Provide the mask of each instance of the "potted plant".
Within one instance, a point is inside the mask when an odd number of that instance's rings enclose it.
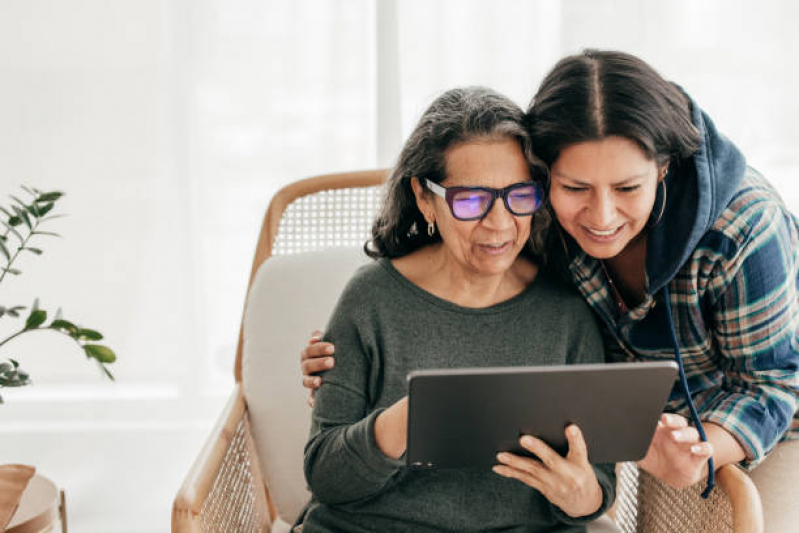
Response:
[[[32,384],[29,374],[21,369],[18,360],[4,354],[8,349],[6,345],[23,335],[44,331],[52,331],[63,335],[78,345],[88,359],[94,360],[109,379],[114,379],[107,366],[117,360],[114,352],[106,346],[98,343],[104,336],[98,331],[80,326],[62,317],[60,308],[48,323],[48,312],[39,307],[39,299],[35,299],[29,310],[24,305],[14,305],[4,301],[0,292],[0,320],[24,319],[16,330],[0,340],[0,391],[7,387],[20,387]],[[13,277],[22,275],[16,263],[23,254],[42,255],[43,251],[38,246],[38,240],[47,237],[59,237],[59,235],[45,228],[48,222],[61,216],[52,213],[57,201],[65,195],[60,191],[43,192],[35,188],[21,187],[30,200],[24,201],[17,196],[11,195],[12,202],[7,206],[0,206],[0,284]],[[0,531],[4,530],[12,519],[25,489],[35,472],[35,468],[24,465],[0,465]],[[62,491],[60,509],[64,520],[64,503]],[[0,394],[0,405],[4,400]]]
[[[22,305],[15,305],[4,302],[0,291],[0,320],[15,319],[24,319],[17,330],[4,338],[0,338],[0,388],[25,386],[32,383],[29,375],[20,366],[18,360],[4,353],[8,350],[6,345],[18,337],[36,332],[49,331],[60,333],[78,345],[88,359],[94,360],[108,379],[114,379],[107,366],[116,360],[116,355],[109,347],[98,343],[104,336],[96,330],[80,326],[64,318],[59,309],[48,323],[49,313],[39,306],[39,299],[35,299],[30,309]],[[52,214],[55,205],[65,194],[59,191],[43,192],[37,189],[22,186],[23,192],[30,198],[27,202],[11,194],[11,204],[0,207],[0,285],[13,277],[20,276],[22,272],[16,265],[22,254],[41,256],[43,252],[38,246],[38,241],[43,238],[60,236],[46,228],[50,221],[64,215]],[[4,401],[0,393],[0,405]]]

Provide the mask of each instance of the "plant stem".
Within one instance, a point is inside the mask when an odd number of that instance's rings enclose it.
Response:
[[[0,275],[0,284],[3,280],[11,266],[14,261],[25,247],[27,243],[33,235],[40,223],[40,219],[36,217],[36,221],[28,234],[21,243],[19,247],[10,259],[9,259],[5,268]],[[1,347],[3,343],[0,343]],[[5,233],[8,234],[8,231]]]
[[[27,331],[35,331],[33,330],[28,330],[24,328],[23,329],[11,335],[5,339],[1,341],[0,342],[0,347],[1,347],[13,339],[21,335]]]

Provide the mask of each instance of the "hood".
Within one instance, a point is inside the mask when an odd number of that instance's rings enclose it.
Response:
[[[679,269],[688,259],[702,237],[713,225],[736,191],[744,175],[746,166],[745,158],[735,145],[719,132],[710,118],[690,98],[692,121],[700,133],[700,148],[693,156],[671,163],[666,179],[666,203],[661,220],[649,230],[647,245],[647,258],[646,271],[649,282],[648,293],[654,294],[673,278]],[[664,187],[658,188],[655,206],[661,205]]]

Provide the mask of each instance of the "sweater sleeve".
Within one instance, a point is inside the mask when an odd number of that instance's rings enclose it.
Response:
[[[799,388],[799,306],[797,302],[797,237],[795,224],[791,215],[773,205],[763,210],[748,225],[748,233],[740,246],[730,258],[720,263],[714,271],[711,287],[714,338],[719,349],[723,376],[721,387],[703,406],[700,413],[701,418],[721,425],[737,439],[746,452],[748,467],[757,464],[778,441],[789,427],[797,409],[797,392]]]
[[[306,480],[316,499],[323,503],[336,504],[352,503],[374,496],[394,484],[404,462],[387,457],[377,446],[374,434],[374,422],[383,409],[370,409],[369,377],[379,363],[375,350],[375,343],[370,340],[368,326],[358,314],[360,295],[351,285],[344,292],[333,314],[326,333],[326,339],[336,345],[336,366],[323,374],[323,384],[316,392],[309,440],[304,451],[304,468]]]

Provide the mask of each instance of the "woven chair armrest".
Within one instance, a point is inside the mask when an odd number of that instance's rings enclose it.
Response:
[[[247,415],[247,411],[240,384],[236,384],[227,404],[200,453],[187,475],[174,501],[172,515],[172,533],[191,533],[210,530],[217,531],[235,530],[245,532],[267,532],[270,525],[270,516],[262,476],[255,453]]]
[[[762,506],[758,490],[750,477],[739,467],[733,464],[728,464],[718,470],[716,474],[718,485],[726,494],[730,501],[733,513],[734,532],[763,533],[765,527]]]

